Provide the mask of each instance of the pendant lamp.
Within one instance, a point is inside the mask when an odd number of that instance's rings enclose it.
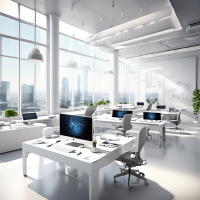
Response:
[[[30,62],[32,62],[39,63],[44,62],[43,57],[38,48],[36,48],[36,0],[35,1],[35,18],[34,33],[34,47],[33,47],[27,52],[26,56],[26,60]]]

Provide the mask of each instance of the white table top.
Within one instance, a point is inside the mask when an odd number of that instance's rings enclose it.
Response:
[[[122,122],[122,120],[116,119],[118,118],[114,119],[110,116],[108,115],[104,117],[102,114],[102,117],[97,117],[93,119],[96,121],[98,121],[112,123],[117,123],[121,124]],[[158,125],[163,125],[167,123],[167,121],[163,121],[163,120],[159,122],[153,122],[149,120],[145,120],[135,119],[133,120],[132,118],[131,123],[135,124],[136,123],[143,124]]]
[[[119,151],[124,150],[124,145],[129,145],[134,146],[136,137],[127,138],[122,136],[120,136],[116,138],[118,138],[121,140],[117,141],[108,141],[111,143],[119,144],[119,146],[114,148],[110,148],[102,146],[99,146],[99,144],[106,140],[97,140],[97,149],[101,152],[99,153],[93,153],[89,150],[91,150],[91,148],[83,148],[68,146],[66,144],[74,141],[72,141],[60,140],[62,141],[56,144],[57,145],[58,145],[66,147],[76,151],[77,152],[81,152],[83,153],[77,156],[75,153],[68,153],[54,149],[52,147],[46,147],[46,144],[31,144],[39,139],[25,142],[23,142],[23,145],[27,145],[30,147],[42,150],[59,154],[76,159],[82,161],[86,163],[93,163],[99,160],[112,152]],[[46,140],[51,143],[51,142],[55,142],[56,139],[59,139],[57,138],[52,138],[50,139],[44,139]],[[89,156],[91,157],[88,159],[85,158]]]

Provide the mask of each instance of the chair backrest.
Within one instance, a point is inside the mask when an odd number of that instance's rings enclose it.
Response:
[[[97,107],[98,106],[90,106],[92,107],[88,107],[85,112],[85,116],[92,116],[95,111],[96,111]]]
[[[175,108],[169,108],[169,112],[175,112]]]
[[[132,127],[131,122],[131,118],[132,114],[128,114],[124,115],[122,122],[122,126],[125,131],[130,130]]]
[[[146,111],[147,111],[151,110],[152,104],[150,103],[147,108]]]
[[[140,131],[138,141],[138,152],[135,153],[136,159],[139,159],[137,160],[142,161],[141,157],[140,156],[141,151],[144,145],[146,140],[147,128],[148,127],[143,127]]]
[[[180,117],[183,110],[181,109],[178,114],[177,117],[177,122],[181,122],[181,118]]]

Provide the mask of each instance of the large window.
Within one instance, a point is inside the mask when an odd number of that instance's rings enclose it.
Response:
[[[17,3],[5,0],[0,0],[0,12],[4,14],[0,14],[0,115],[7,109],[13,109],[19,112],[17,113],[33,112],[46,111],[46,38],[46,16],[36,12],[37,21],[36,36],[36,46],[42,53],[45,62],[40,64],[31,63],[26,61],[26,54],[34,44],[34,26],[35,18],[34,11],[30,9],[20,5],[20,10]]]
[[[138,87],[138,71],[137,66],[134,65],[121,62],[119,62],[119,102],[122,103],[130,103],[132,104],[136,102],[137,101]],[[129,71],[134,72],[134,74],[128,73],[131,72]]]
[[[106,69],[108,69],[110,61],[110,55],[106,53],[100,51],[82,41],[76,39],[60,33],[60,48],[59,57],[60,71],[59,81],[60,79],[59,88],[60,108],[64,108],[66,109],[72,106],[72,107],[83,105],[84,101],[87,105],[90,103],[96,103],[97,101],[104,100],[111,98],[109,91],[112,90],[113,82],[113,75],[108,75],[104,73]]]

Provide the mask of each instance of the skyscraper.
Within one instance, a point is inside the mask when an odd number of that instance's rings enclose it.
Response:
[[[31,105],[32,104],[33,106],[34,102],[34,85],[29,85],[23,84],[21,87],[21,100],[22,104],[27,104]]]
[[[62,80],[61,96],[61,100],[66,101],[69,96],[69,81],[67,77],[64,77]]]
[[[0,88],[0,101],[5,102],[9,102],[10,100],[10,81],[1,81]]]

